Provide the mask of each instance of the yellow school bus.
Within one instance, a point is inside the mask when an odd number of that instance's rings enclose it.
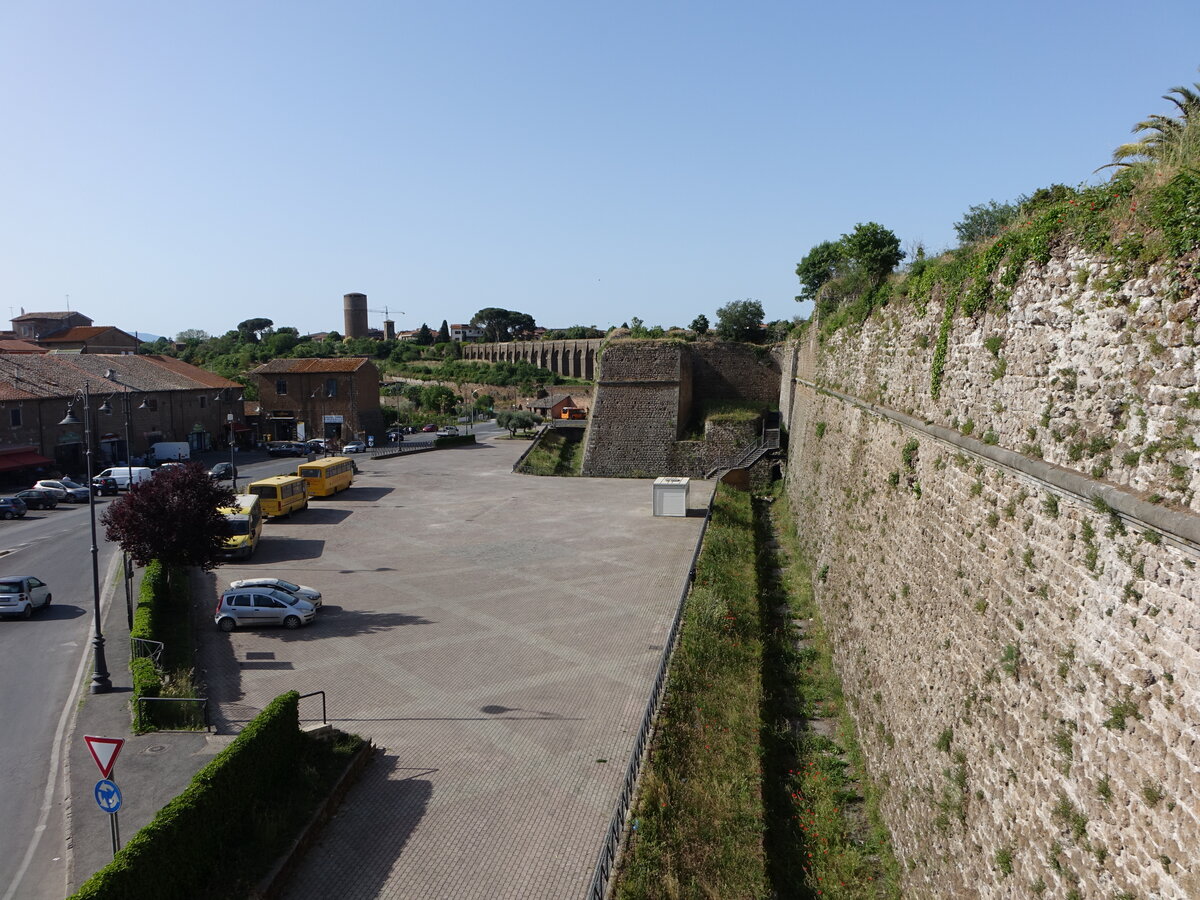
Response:
[[[306,509],[308,503],[308,492],[306,480],[295,475],[280,475],[259,480],[250,484],[247,489],[248,493],[258,496],[263,515],[268,518],[290,515],[293,511]]]
[[[263,519],[258,496],[251,494],[240,494],[235,496],[235,506],[219,509],[226,519],[226,540],[221,555],[232,558],[248,559],[254,553],[261,538]]]
[[[316,497],[330,496],[349,487],[353,480],[354,462],[348,457],[334,456],[301,464],[297,470],[297,475],[307,482],[309,495]]]

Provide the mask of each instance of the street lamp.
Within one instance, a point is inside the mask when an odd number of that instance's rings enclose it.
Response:
[[[239,401],[244,400],[244,395],[230,401],[232,410],[226,414],[226,422],[228,426],[229,436],[230,467],[231,471],[232,486],[234,493],[237,493],[237,475],[235,461],[234,426],[235,418],[232,408],[232,404]],[[215,398],[219,403],[223,401],[225,391],[223,388]]]
[[[95,495],[92,485],[93,472],[92,459],[92,449],[93,435],[91,425],[90,386],[85,380],[83,391],[76,391],[69,402],[66,415],[59,425],[79,425],[81,421],[72,414],[75,400],[82,400],[84,415],[83,423],[86,461],[86,482],[89,492],[89,510],[91,533],[91,554],[94,610],[93,634],[92,641],[94,666],[90,690],[93,694],[110,692],[112,687],[106,664],[104,650],[104,639],[101,628],[100,611],[100,586],[98,568],[98,553],[95,508]]]

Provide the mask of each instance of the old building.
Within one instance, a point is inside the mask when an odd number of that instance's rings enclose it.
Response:
[[[379,371],[365,356],[317,359],[275,359],[247,373],[258,392],[261,409],[260,420],[264,438],[268,440],[291,440],[321,437],[342,443],[371,435],[382,436],[383,418],[380,410]]]
[[[56,352],[74,352],[94,354],[131,354],[136,352],[139,342],[137,338],[114,326],[76,326],[38,339],[38,345]]]
[[[152,444],[163,441],[186,441],[195,452],[227,444],[230,436],[244,434],[240,384],[172,358],[148,355],[78,354],[4,354],[0,354],[0,474],[39,466],[77,475],[85,471],[84,451],[86,436],[81,425],[61,425],[69,408],[81,422],[84,390],[89,393],[93,460],[93,470],[143,457]]]
[[[74,311],[42,312],[24,313],[12,319],[13,332],[18,339],[35,342],[73,327],[85,327],[94,325],[92,319]]]

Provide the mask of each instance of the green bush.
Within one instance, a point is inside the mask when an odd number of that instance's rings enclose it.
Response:
[[[196,775],[187,789],[161,809],[152,822],[136,834],[110,863],[85,882],[72,900],[171,900],[213,895],[230,875],[230,854],[260,846],[258,830],[266,816],[261,815],[263,805],[293,789],[302,755],[303,738],[299,728],[297,691],[278,696],[219,754]]]

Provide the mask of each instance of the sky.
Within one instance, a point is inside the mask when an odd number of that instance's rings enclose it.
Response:
[[[1174,110],[1161,95],[1200,80],[1200,4],[1193,0],[1047,0],[998,3],[897,2],[506,2],[162,2],[158,0],[8,0],[0,9],[0,282],[10,313],[74,309],[105,325],[169,336],[190,328],[220,334],[258,316],[308,332],[343,329],[343,294],[366,293],[373,327],[388,313],[400,330],[464,322],[485,306],[528,312],[540,326],[685,325],[733,300],[758,299],[768,320],[807,317],[794,267],[813,246],[872,220],[893,230],[910,253],[919,243],[932,253],[955,245],[953,225],[972,204],[1013,199],[1049,184],[1092,182],[1137,121]]]

